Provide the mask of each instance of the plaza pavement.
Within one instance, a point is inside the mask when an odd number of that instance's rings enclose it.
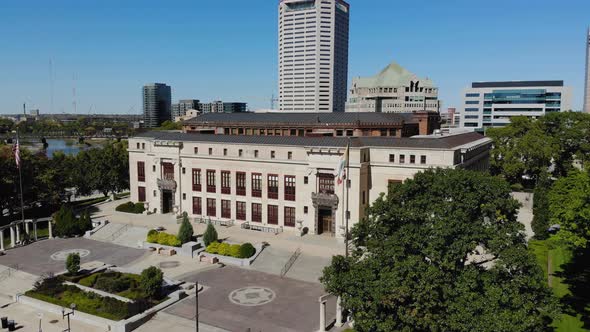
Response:
[[[38,313],[41,312],[43,315],[41,319],[42,332],[63,332],[67,327],[67,320],[64,320],[61,316],[44,311],[40,311],[26,305],[16,303],[0,306],[0,316],[7,317],[11,320],[15,320],[17,324],[17,332],[39,332],[39,322]],[[71,331],[90,332],[103,332],[104,330],[75,320],[71,320]]]
[[[260,272],[226,266],[222,268],[183,276],[183,280],[194,282],[198,282],[207,288],[199,294],[199,313],[200,321],[208,325],[231,331],[245,331],[249,328],[254,331],[292,332],[299,331],[309,332],[318,330],[319,324],[319,297],[326,294],[321,284],[300,281]],[[229,299],[232,292],[246,287],[261,287],[269,290],[274,293],[274,298],[270,302],[255,306],[239,305]],[[165,313],[189,320],[195,319],[195,297],[190,297],[165,310]],[[331,298],[327,307],[327,322],[331,321],[335,316],[335,298]],[[257,300],[255,296],[251,298],[246,296],[246,299]]]
[[[36,276],[40,276],[47,273],[58,273],[65,270],[65,260],[55,260],[51,258],[52,254],[65,250],[78,249],[89,250],[88,256],[81,257],[82,264],[92,261],[97,261],[118,266],[124,266],[142,258],[143,255],[148,255],[148,251],[119,246],[109,243],[105,243],[82,238],[73,238],[71,239],[49,239],[36,242],[26,246],[8,250],[4,256],[0,256],[0,265],[16,267],[20,270]]]

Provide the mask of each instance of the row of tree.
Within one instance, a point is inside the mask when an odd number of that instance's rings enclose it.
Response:
[[[18,123],[6,118],[0,119],[0,134],[5,133],[9,133],[14,130],[18,130],[24,134],[47,134],[60,132],[69,135],[93,135],[99,132],[102,132],[104,128],[111,128],[114,133],[121,135],[129,135],[135,132],[129,121],[112,119],[114,120],[97,119],[90,117],[80,117],[74,121],[61,121],[49,118],[44,118],[30,122],[24,121]]]
[[[550,113],[538,119],[533,119],[529,117],[516,117],[511,119],[511,125],[499,128],[492,128],[486,131],[486,135],[493,139],[490,170],[492,174],[502,176],[512,184],[520,184],[532,187],[545,175],[557,178],[564,177],[578,165],[587,166],[590,162],[590,114],[575,112],[564,112],[562,113]]]
[[[62,203],[68,201],[68,189],[75,189],[79,195],[87,195],[98,190],[105,195],[129,189],[129,172],[127,148],[127,142],[111,142],[100,148],[95,148],[84,151],[75,156],[71,156],[60,153],[55,153],[52,158],[47,158],[44,152],[32,153],[27,149],[21,147],[22,186],[24,203],[26,208],[39,207],[48,207],[47,213],[55,212]],[[0,211],[8,210],[9,219],[20,207],[19,176],[14,157],[13,146],[4,144],[0,149]]]

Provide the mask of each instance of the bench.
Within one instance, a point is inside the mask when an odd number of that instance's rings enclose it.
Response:
[[[283,231],[282,227],[277,228],[275,227],[271,227],[254,224],[252,224],[248,222],[241,224],[241,228],[243,229],[257,231],[268,233],[272,233],[275,235],[277,235]]]
[[[200,224],[205,224],[210,223],[217,226],[230,227],[234,225],[234,220],[218,220],[207,218],[209,219],[203,218],[198,218],[198,217],[194,219],[195,223]]]

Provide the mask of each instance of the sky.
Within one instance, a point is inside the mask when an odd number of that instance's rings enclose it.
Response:
[[[41,113],[73,113],[75,100],[77,113],[88,114],[108,113],[137,114],[142,112],[141,87],[149,82],[163,82],[172,86],[173,101],[180,99],[247,101],[251,110],[270,107],[271,97],[277,94],[277,50],[278,0],[166,0],[0,0],[0,114],[20,113],[25,102],[28,109],[40,109]],[[573,106],[576,111],[582,107],[585,53],[585,32],[590,23],[590,0],[584,0],[444,0],[403,1],[397,0],[350,0],[349,84],[352,77],[374,75],[393,61],[422,77],[429,77],[438,85],[443,107],[460,107],[462,91],[474,81],[509,80],[562,80],[573,89]]]

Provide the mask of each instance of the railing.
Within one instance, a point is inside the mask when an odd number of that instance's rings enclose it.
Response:
[[[262,197],[262,190],[254,189],[252,189],[252,197]]]
[[[243,196],[247,195],[246,194],[246,188],[244,187],[237,187],[236,190],[236,195]]]
[[[174,175],[174,173],[164,173],[162,178],[165,180],[175,180]]]
[[[207,192],[210,193],[216,193],[216,186],[214,186],[208,185],[207,188]]]
[[[193,184],[193,191],[201,191],[201,184]]]
[[[301,253],[301,249],[300,247],[295,250],[295,251],[286,263],[281,270],[280,277],[283,278],[293,265]]]
[[[111,235],[108,241],[111,242],[112,242],[119,237],[125,232],[128,230],[129,226],[130,225],[126,224],[125,225]]]
[[[269,188],[268,194],[268,198],[271,199],[278,199],[278,188]]]
[[[221,187],[221,193],[224,194],[231,194],[231,187]]]
[[[272,233],[275,235],[277,235],[283,231],[282,227],[269,227],[256,224],[253,224],[249,222],[246,222],[241,224],[241,228],[244,229],[258,231],[268,233]]]
[[[194,217],[194,222],[198,224],[205,224],[210,223],[217,226],[230,227],[234,225],[235,223],[233,219],[229,220],[220,220],[212,219],[208,217],[207,218],[203,217]]]

